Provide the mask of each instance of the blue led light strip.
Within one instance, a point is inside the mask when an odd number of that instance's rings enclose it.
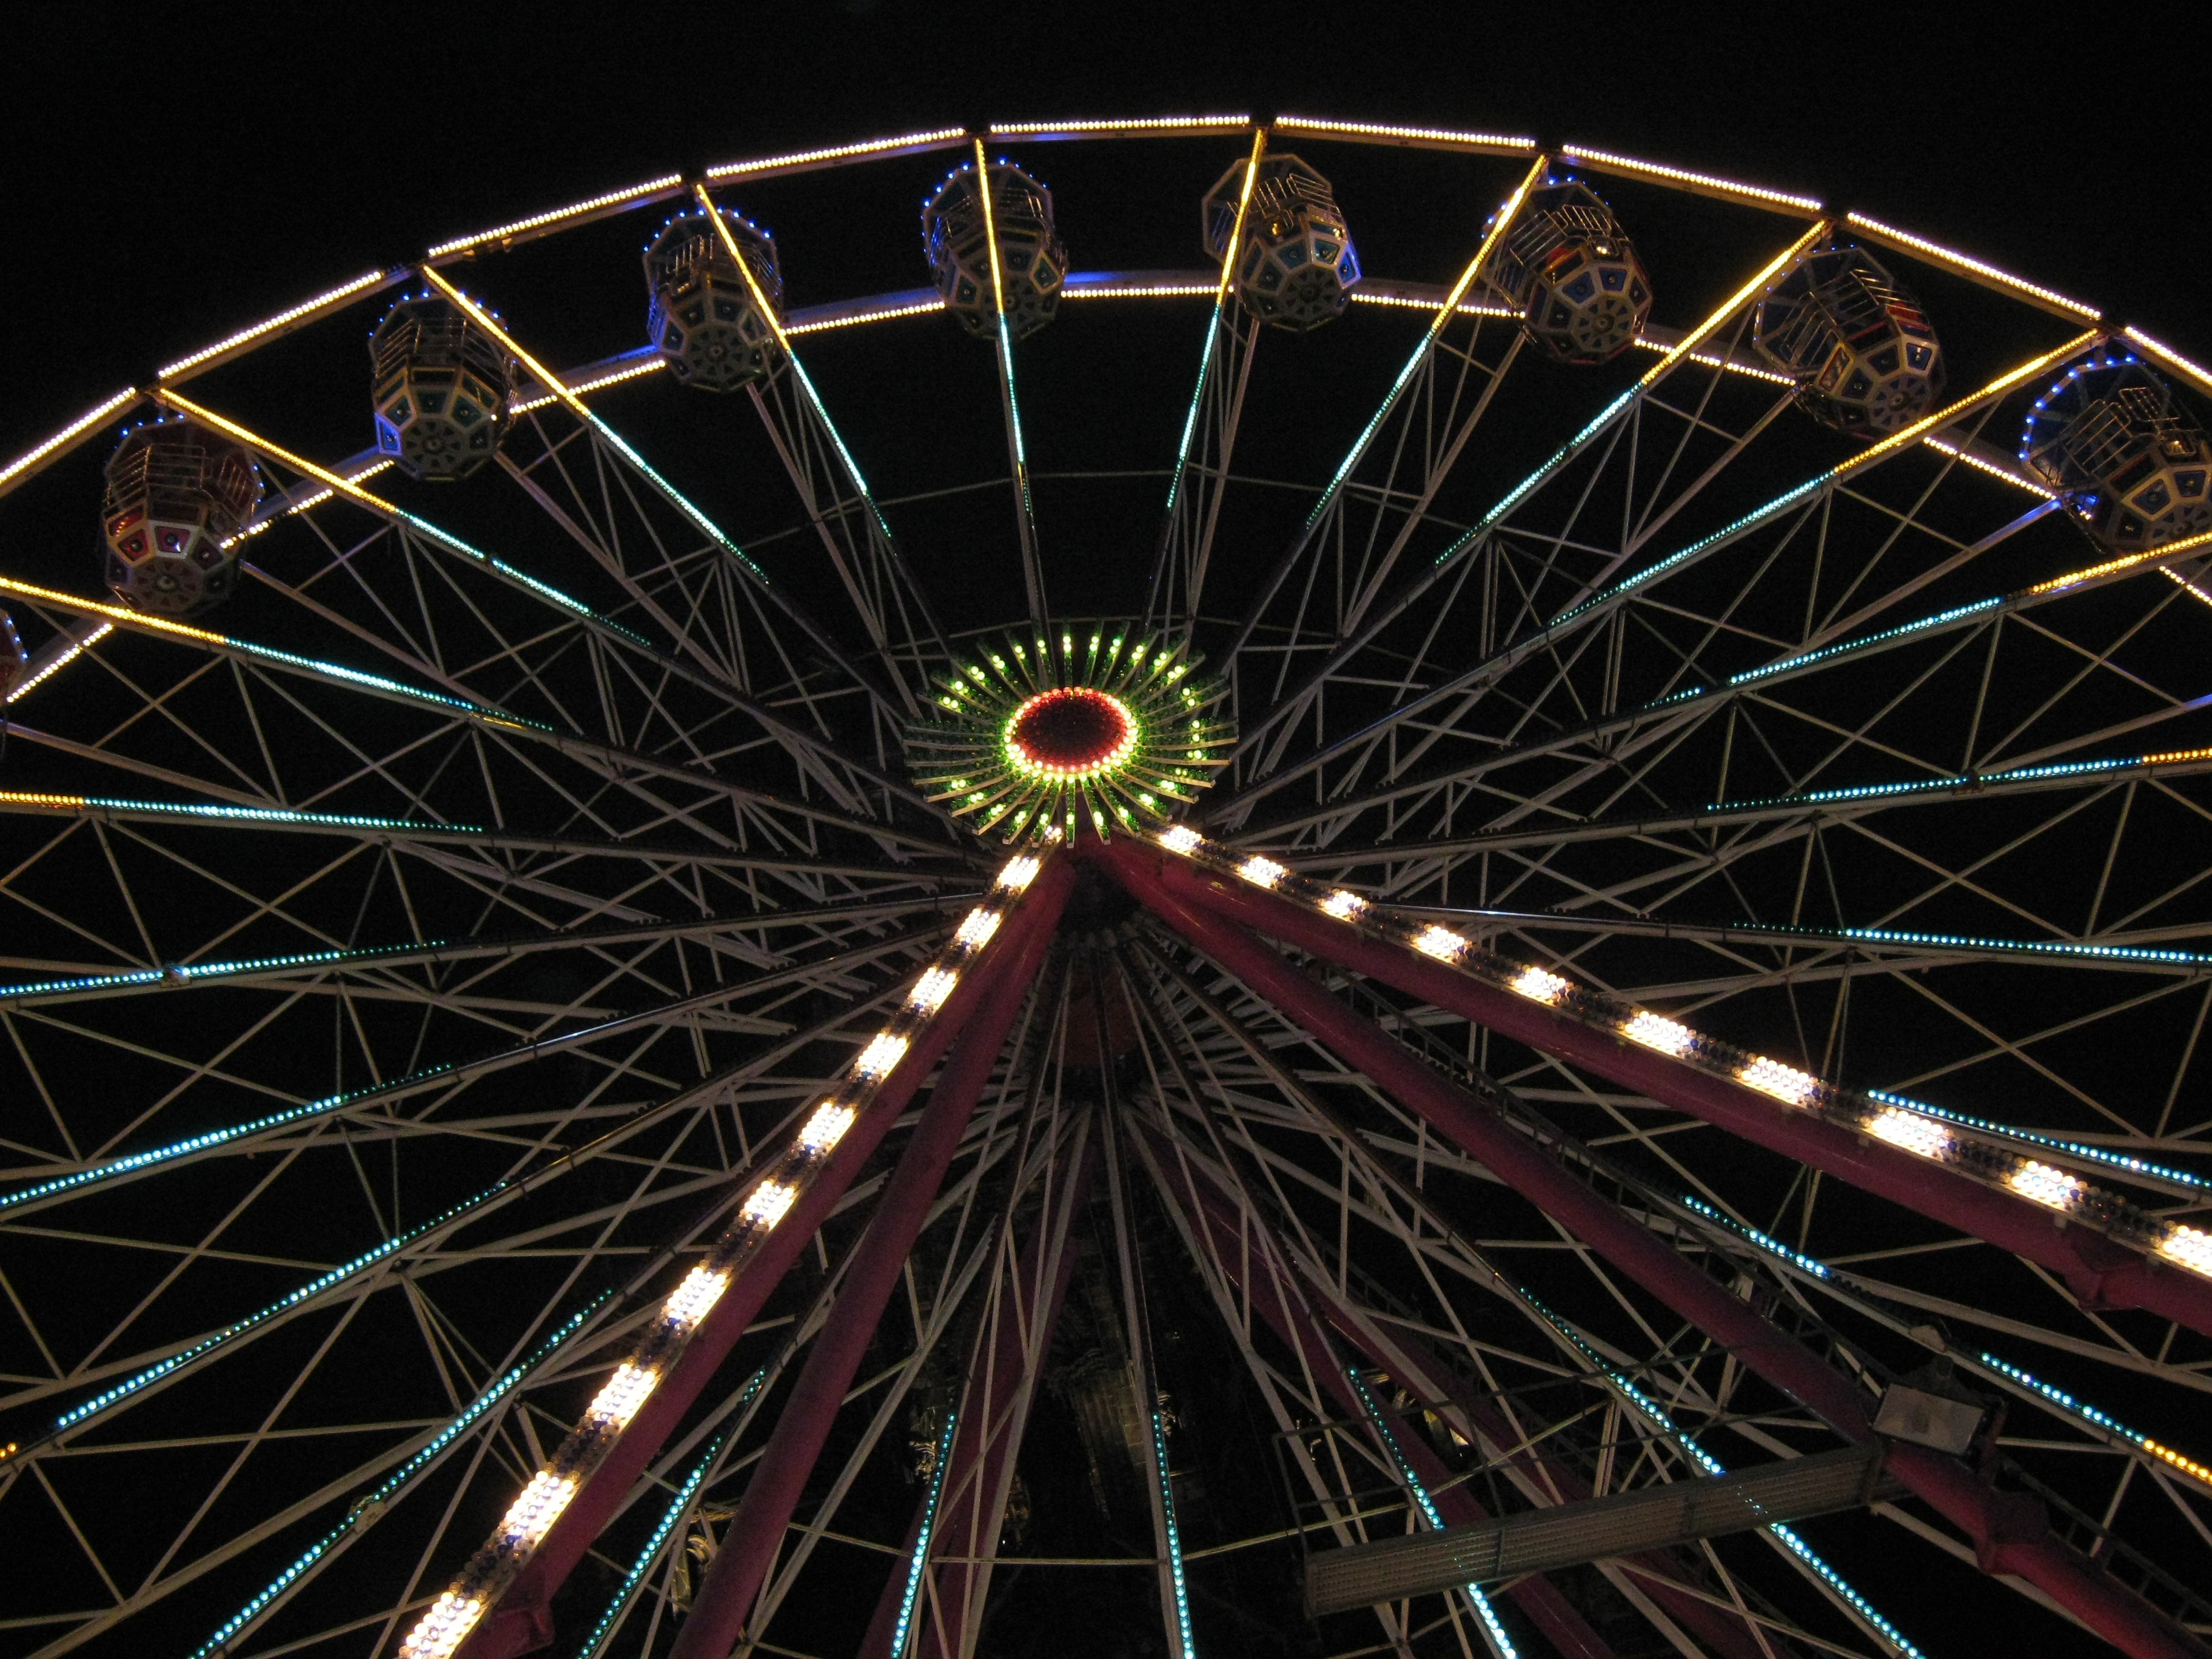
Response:
[[[1692,1196],[1684,1195],[1680,1201],[1687,1208],[1730,1231],[1820,1279],[1828,1279],[1832,1277],[1831,1270],[1823,1263],[1783,1243],[1763,1232],[1743,1224]]]
[[[1156,1411],[1150,1415],[1156,1470],[1164,1518],[1169,1563],[1175,1603],[1175,1610],[1182,1647],[1182,1659],[1194,1659],[1195,1650],[1189,1613],[1182,1554],[1175,1510],[1161,1413]]]
[[[1514,1292],[1583,1356],[1621,1396],[1709,1476],[1725,1474],[1726,1468],[1676,1425],[1666,1410],[1612,1366],[1567,1323],[1526,1289],[1515,1285]],[[1839,1575],[1815,1553],[1792,1528],[1778,1522],[1765,1529],[1802,1561],[1873,1632],[1905,1659],[1927,1659],[1924,1655]]]
[[[899,1612],[890,1645],[891,1659],[903,1659],[912,1618],[926,1566],[957,1422],[957,1413],[950,1412],[938,1446],[937,1459],[908,1572]]]
[[[1347,1374],[1369,1420],[1389,1454],[1400,1474],[1432,1530],[1444,1531],[1446,1524],[1425,1486],[1415,1473],[1364,1380],[1355,1369],[1347,1368]],[[1516,1652],[1487,1598],[1474,1583],[1461,1586],[1485,1630],[1489,1644],[1499,1659],[1519,1659]]]
[[[447,1425],[363,1498],[351,1505],[343,1522],[319,1538],[191,1654],[191,1659],[210,1659],[226,1651],[228,1645],[349,1536],[378,1519],[387,1504],[434,1463],[494,1406],[573,1335],[614,1293],[608,1290],[568,1318],[538,1349],[492,1383]]]
[[[503,1179],[481,1193],[330,1270],[272,1304],[95,1395],[57,1418],[47,1437],[76,1428],[118,1403],[364,1272],[429,1235],[466,1217],[508,1190],[512,1183]]]
[[[728,1430],[712,1437],[702,1455],[679,1488],[578,1654],[577,1659],[599,1659],[643,1579],[652,1570],[661,1552],[689,1510],[695,1496],[730,1436]],[[768,1377],[768,1367],[757,1369],[735,1402],[738,1407],[749,1403]]]
[[[2212,1182],[2183,1170],[2117,1153],[2097,1146],[1956,1112],[1877,1089],[1865,1091],[1869,1098],[1917,1114],[1998,1137],[2052,1150],[2118,1171],[2132,1173],[2199,1191],[2212,1192]]]

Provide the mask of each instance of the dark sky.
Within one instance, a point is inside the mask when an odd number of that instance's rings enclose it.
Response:
[[[2206,286],[2197,118],[2166,66],[2203,62],[2212,13],[2176,5],[2137,13],[2124,52],[1996,8],[1463,6],[1443,15],[1396,6],[929,6],[890,0],[839,7],[46,7],[11,26],[5,154],[12,257],[0,270],[0,452],[11,454],[113,389],[188,349],[377,263],[395,263],[439,238],[674,168],[803,144],[952,122],[1206,108],[1304,112],[1529,131],[1731,173],[1863,208],[2099,304],[2200,358],[2212,357],[2212,325],[2195,313]]]

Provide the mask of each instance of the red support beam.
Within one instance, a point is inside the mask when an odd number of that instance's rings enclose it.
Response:
[[[1125,841],[1091,849],[1140,901],[1202,951],[1490,1170],[1629,1278],[1738,1358],[1739,1361],[1855,1441],[1872,1436],[1860,1391],[1793,1339],[1723,1289],[1516,1132],[1492,1107],[1440,1076],[1266,945],[1218,915],[1246,898],[1176,868],[1163,872],[1158,854]],[[2052,1535],[2039,1503],[2020,1494],[1998,1494],[1957,1460],[1903,1442],[1889,1444],[1888,1470],[1971,1538],[1985,1571],[2014,1574],[2036,1585],[2097,1633],[2137,1659],[2212,1659],[2209,1650]],[[1297,938],[1282,923],[1269,930],[1322,953],[1327,945],[1362,946],[1360,952],[1328,951],[1347,966],[1367,970],[1367,957],[1410,955],[1349,933],[1334,937],[1323,925]],[[1437,1000],[1425,984],[1403,988]]]
[[[986,1593],[1013,1470],[1035,1389],[1075,1261],[1070,1231],[1098,1158],[1095,1126],[1088,1126],[1079,1147],[1063,1149],[1060,1182],[1048,1189],[996,1312],[978,1331],[950,1454],[930,1552],[950,1559],[931,1566],[935,1606],[916,1605],[919,1659],[965,1659],[965,1632]],[[897,1659],[896,1656],[864,1652],[860,1659]]]
[[[1133,1123],[1129,1133],[1163,1195],[1195,1235],[1202,1229],[1212,1258],[1227,1278],[1245,1293],[1253,1309],[1328,1392],[1347,1420],[1364,1421],[1366,1413],[1322,1328],[1295,1286],[1285,1284],[1270,1250],[1249,1249],[1230,1202],[1194,1182],[1191,1168],[1155,1130]],[[1531,1575],[1505,1592],[1565,1659],[1614,1659],[1611,1649],[1548,1579]],[[1381,1407],[1399,1447],[1449,1525],[1472,1524],[1491,1518],[1486,1508],[1453,1475],[1420,1435],[1412,1432],[1385,1403]]]
[[[921,1030],[866,1111],[853,1123],[762,1248],[738,1271],[675,1364],[547,1533],[526,1567],[462,1645],[457,1659],[512,1659],[549,1644],[555,1637],[550,1603],[593,1540],[619,1508],[646,1466],[690,1407],[799,1255],[851,1184],[983,998],[990,973],[966,971],[935,1018]],[[1005,922],[993,949],[976,963],[979,968],[1023,952],[1034,933],[1049,933],[1074,874],[1066,859],[1050,858]]]
[[[1346,1301],[1303,1257],[1285,1250],[1285,1256],[1302,1282],[1304,1297],[1313,1310],[1374,1364],[1389,1372],[1432,1409],[1457,1408],[1477,1439],[1564,1504],[1594,1495],[1580,1473],[1548,1454],[1522,1443],[1526,1437],[1487,1401],[1463,1387],[1450,1367],[1401,1330],[1383,1331]],[[1674,1562],[1656,1552],[1633,1556],[1643,1589],[1673,1620],[1727,1659],[1764,1659],[1764,1651],[1743,1623],[1692,1590]],[[1215,1231],[1235,1232],[1229,1206],[1236,1201],[1203,1164],[1179,1158],[1175,1166],[1180,1174],[1200,1177],[1190,1186]],[[1528,1580],[1510,1591],[1541,1625],[1544,1618],[1522,1596],[1523,1589],[1546,1581]],[[1573,1650],[1547,1628],[1546,1633],[1564,1653]],[[1479,1507],[1469,1520],[1487,1518]]]
[[[1756,1091],[1698,1070],[1536,1002],[1483,983],[1450,967],[1251,884],[1222,876],[1124,838],[1091,855],[1187,905],[1228,918],[1406,993],[1832,1176],[2027,1259],[2059,1274],[2087,1308],[2139,1308],[2212,1335],[2212,1279],[2158,1261],[2087,1228],[2067,1225],[2049,1209],[1874,1139],[1778,1105]]]
[[[724,1659],[738,1645],[762,1584],[778,1558],[794,1507],[844,1400],[1016,1017],[1043,962],[1067,885],[1064,878],[1029,898],[1038,916],[1018,957],[1004,961],[943,1068],[927,1107],[849,1261],[840,1290],[744,1493],[744,1497],[672,1649],[672,1659]]]

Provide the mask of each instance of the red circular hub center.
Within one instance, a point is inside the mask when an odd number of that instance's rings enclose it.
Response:
[[[1121,757],[1133,735],[1131,717],[1117,700],[1103,693],[1085,689],[1050,690],[1031,697],[1015,713],[1008,730],[1008,741],[1019,760],[1060,772],[1083,772],[1103,767]]]

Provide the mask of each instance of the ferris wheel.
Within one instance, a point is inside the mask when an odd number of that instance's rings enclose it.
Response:
[[[921,131],[673,173],[432,246],[167,364],[0,471],[0,1632],[21,1654],[955,1656],[1039,1652],[1942,1657],[1973,1626],[2040,1650],[2201,1656],[2212,1643],[2212,1117],[2199,1049],[2212,1000],[2212,497],[2205,369],[2085,304],[1862,211],[1613,152],[1504,134],[1233,114]]]

